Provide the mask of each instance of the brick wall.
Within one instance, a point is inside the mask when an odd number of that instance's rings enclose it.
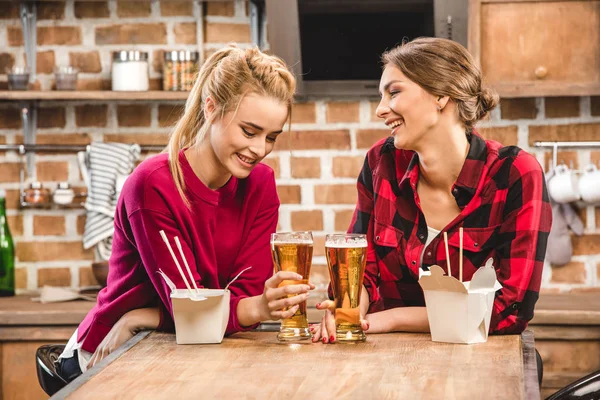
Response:
[[[160,62],[162,51],[169,49],[202,49],[205,55],[229,41],[250,45],[249,17],[246,4],[239,0],[235,3],[215,2],[204,4],[193,2],[93,2],[41,3],[38,18],[38,87],[49,90],[53,84],[52,70],[55,65],[76,64],[82,71],[79,84],[81,90],[110,88],[110,51],[121,49],[140,49],[150,52],[152,87],[160,88]],[[324,236],[326,232],[346,231],[356,199],[355,182],[366,150],[377,140],[390,133],[374,115],[376,103],[367,98],[343,100],[319,99],[295,105],[293,115],[293,132],[281,137],[274,152],[265,160],[276,172],[281,203],[279,230],[313,230],[315,234],[314,280],[322,289],[327,279],[324,255]],[[8,190],[9,221],[17,247],[17,285],[20,292],[34,290],[46,284],[76,287],[95,283],[90,267],[95,253],[82,250],[81,239],[85,215],[84,210],[19,210],[17,201],[20,157],[13,152],[0,153],[0,186]],[[181,110],[182,102],[49,102],[42,102],[39,114],[38,143],[61,143],[86,144],[92,141],[114,141],[155,145],[167,143],[169,129]],[[503,99],[501,105],[481,127],[484,136],[509,144],[516,144],[533,153],[543,165],[549,165],[550,151],[531,148],[532,142],[539,140],[600,140],[600,97]],[[578,210],[586,225],[585,236],[573,239],[575,254],[571,263],[564,267],[546,266],[543,283],[545,291],[600,291],[600,208],[589,206]],[[24,51],[17,6],[6,3],[0,10],[0,72],[7,66],[22,62]],[[58,181],[68,180],[75,186],[83,186],[74,154],[46,154],[36,156],[38,178],[53,189]],[[0,143],[23,143],[21,124],[17,107],[0,102]],[[579,168],[600,160],[600,150],[562,151],[558,158]],[[5,75],[0,75],[0,87],[5,84]]]

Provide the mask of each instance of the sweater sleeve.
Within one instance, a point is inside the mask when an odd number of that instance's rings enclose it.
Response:
[[[191,250],[188,244],[182,238],[183,236],[172,217],[163,213],[146,209],[139,209],[128,216],[135,243],[145,269],[161,300],[159,308],[161,314],[158,330],[169,331],[174,331],[172,305],[170,299],[170,289],[157,270],[161,269],[173,282],[177,288],[186,288],[185,284],[172,258],[170,253],[159,232],[163,229],[181,266],[185,272],[185,265],[182,260],[174,240],[175,235],[179,237],[183,252],[190,267],[196,266],[196,256]],[[196,284],[200,287],[201,278],[196,268],[190,268]],[[212,246],[212,243],[206,243],[205,246]],[[186,278],[190,284],[188,274]]]
[[[262,294],[264,290],[265,281],[271,277],[274,271],[270,245],[270,235],[276,231],[278,217],[279,201],[275,186],[275,180],[271,172],[270,179],[267,186],[260,208],[253,221],[249,221],[250,227],[236,259],[234,268],[229,280],[230,281],[240,272],[244,269],[251,266],[252,268],[246,271],[234,282],[228,287],[231,292],[230,309],[230,315],[226,335],[241,331],[247,331],[255,328],[258,324],[246,327],[240,325],[237,314],[237,305],[243,298],[256,296]]]

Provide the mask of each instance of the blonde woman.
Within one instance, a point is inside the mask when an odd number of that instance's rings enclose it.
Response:
[[[551,212],[542,169],[534,157],[515,146],[507,146],[481,137],[474,127],[498,103],[498,97],[482,85],[481,73],[474,60],[464,47],[453,41],[436,38],[419,38],[388,51],[382,57],[384,68],[380,83],[381,100],[375,113],[390,127],[390,136],[376,143],[368,153],[358,180],[358,201],[349,232],[367,234],[368,244],[367,264],[361,300],[363,330],[372,333],[397,331],[414,332],[429,332],[429,327],[423,294],[418,282],[419,276],[434,263],[447,270],[443,233],[448,233],[452,275],[459,279],[459,228],[464,228],[464,261],[463,280],[469,281],[474,272],[490,258],[494,259],[497,276],[503,288],[496,293],[490,328],[491,334],[521,333],[533,315],[534,306],[538,298],[547,240],[551,224]],[[336,334],[331,302],[327,301],[317,307],[327,310],[321,324],[314,327],[314,341],[334,342]]]
[[[68,382],[99,361],[142,328],[174,331],[169,289],[157,271],[161,268],[180,289],[185,287],[159,231],[163,230],[171,241],[178,236],[198,287],[222,288],[244,268],[252,267],[230,286],[231,294],[230,313],[227,334],[253,329],[262,320],[288,318],[308,296],[310,285],[294,285],[277,288],[284,279],[302,279],[294,273],[281,272],[274,275],[269,242],[271,233],[276,230],[279,204],[273,171],[261,162],[272,150],[290,116],[295,88],[295,79],[281,59],[253,49],[243,50],[231,45],[216,52],[204,63],[187,101],[184,114],[174,129],[166,153],[151,157],[138,166],[126,182],[118,203],[107,287],[99,293],[97,304],[80,325],[61,356],[58,371]],[[289,293],[300,294],[287,300]]]

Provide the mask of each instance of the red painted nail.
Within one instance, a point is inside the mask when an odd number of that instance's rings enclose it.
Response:
[[[320,307],[321,303],[317,303],[316,306],[317,308]]]
[[[327,340],[324,336],[322,339],[323,344],[324,343],[326,343],[326,339]]]
[[[334,336],[330,336],[330,342],[334,342],[335,341],[335,337]]]

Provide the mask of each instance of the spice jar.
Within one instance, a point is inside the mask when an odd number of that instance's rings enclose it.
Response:
[[[198,69],[199,59],[199,52],[184,51],[182,55],[180,53],[180,58],[183,58],[181,71],[182,69],[181,77],[180,90],[188,91],[192,89]]]
[[[179,56],[178,58],[179,53],[175,51],[164,52],[163,61],[163,90],[168,91],[175,91],[179,90],[178,85],[179,67],[180,69]]]
[[[147,91],[149,88],[148,63],[148,53],[139,51],[121,51],[113,53],[112,74],[112,91]]]
[[[54,192],[53,196],[53,200],[55,204],[64,205],[73,203],[74,194],[73,190],[68,182],[60,182],[57,188]]]
[[[25,189],[23,195],[23,201],[25,205],[40,206],[44,206],[49,205],[50,201],[50,189],[44,188],[41,182],[32,182],[29,188]]]

